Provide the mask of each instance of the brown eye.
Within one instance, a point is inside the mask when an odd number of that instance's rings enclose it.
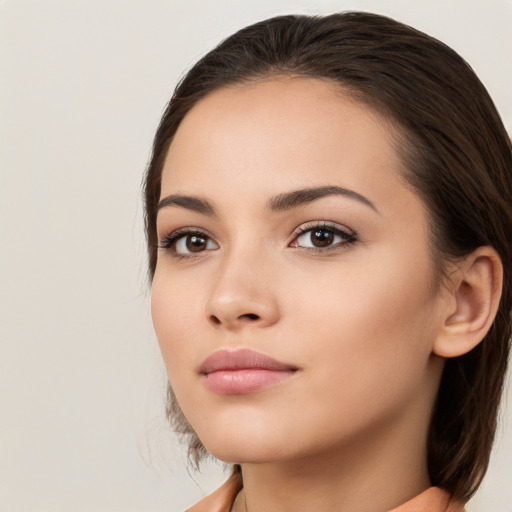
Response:
[[[333,232],[324,229],[312,231],[310,236],[311,242],[315,247],[324,247],[332,244],[334,238],[334,234]]]
[[[185,244],[187,249],[191,252],[200,252],[206,249],[207,245],[207,240],[205,236],[199,235],[189,235],[184,237],[186,241]]]

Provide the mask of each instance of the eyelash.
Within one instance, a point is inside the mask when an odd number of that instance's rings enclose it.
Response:
[[[212,240],[207,233],[198,228],[181,228],[171,233],[162,239],[158,245],[158,248],[170,252],[171,256],[178,260],[185,259],[193,259],[199,257],[201,253],[181,254],[172,249],[178,241],[188,236],[199,236],[203,237],[207,240]]]
[[[315,221],[303,225],[296,230],[293,235],[293,239],[289,246],[317,254],[340,250],[341,247],[346,248],[357,241],[357,235],[354,231],[343,228],[339,225],[325,221],[321,222]],[[196,253],[188,253],[184,254],[176,252],[175,246],[178,241],[189,236],[199,236],[205,238],[207,243],[213,239],[205,232],[198,228],[181,228],[171,233],[162,239],[158,245],[158,248],[169,252],[173,258],[180,260],[184,259],[191,260],[200,257],[202,253],[207,251],[207,250]],[[291,244],[295,243],[302,235],[316,231],[326,231],[342,238],[344,242],[339,242],[334,245],[330,245],[325,247],[305,247]]]
[[[324,247],[309,247],[293,246],[293,247],[315,253],[324,253],[339,250],[343,247],[344,249],[358,241],[357,234],[353,231],[336,224],[324,221],[322,222],[315,221],[315,222],[306,223],[297,229],[293,236],[294,237],[292,243],[302,236],[307,233],[312,233],[315,231],[326,231],[342,238],[344,242],[339,242],[335,244]]]

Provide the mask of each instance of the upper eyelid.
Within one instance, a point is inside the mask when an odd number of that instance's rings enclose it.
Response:
[[[355,235],[355,231],[347,226],[333,221],[317,220],[303,222],[294,228],[290,234],[292,236],[304,231],[305,231],[319,227],[338,229],[342,231],[346,231]],[[185,226],[173,230],[169,230],[166,234],[159,238],[164,238],[176,234],[187,234],[196,232],[207,235],[211,238],[214,238],[206,229],[195,226]]]
[[[291,234],[291,236],[296,237],[309,231],[319,227],[333,230],[342,232],[352,236],[357,237],[356,231],[352,229],[345,225],[332,221],[309,221],[301,224],[295,228]]]
[[[182,235],[184,236],[188,234],[195,233],[199,233],[207,236],[213,239],[213,237],[209,234],[207,230],[194,226],[178,228],[173,230],[165,231],[162,236],[158,235],[158,240],[160,241],[172,237],[176,235]]]

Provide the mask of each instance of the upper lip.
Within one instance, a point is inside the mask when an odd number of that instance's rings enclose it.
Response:
[[[199,369],[199,373],[204,374],[208,374],[217,371],[223,371],[246,369],[252,369],[256,368],[261,369],[279,371],[294,371],[299,369],[295,366],[291,365],[287,363],[281,362],[261,353],[247,349],[229,350],[223,349],[215,352],[208,357],[202,364]]]

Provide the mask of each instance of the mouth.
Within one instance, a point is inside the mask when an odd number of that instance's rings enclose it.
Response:
[[[250,393],[278,384],[296,374],[299,368],[289,364],[281,362],[258,352],[246,349],[240,349],[235,351],[221,350],[214,353],[205,360],[199,370],[207,388],[217,394],[224,395],[238,395]]]

